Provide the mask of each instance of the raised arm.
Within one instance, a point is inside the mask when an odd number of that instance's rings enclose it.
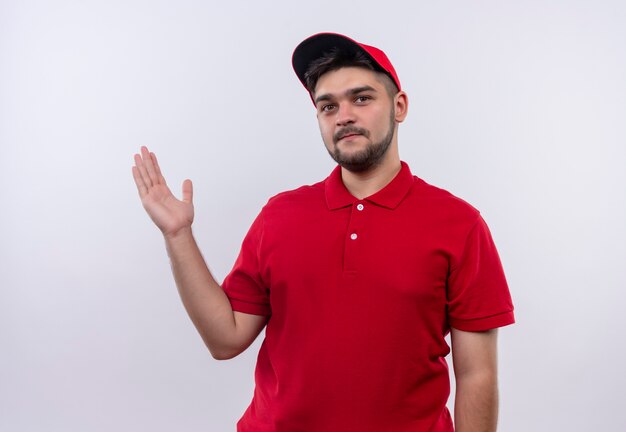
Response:
[[[267,317],[248,314],[233,311],[227,296],[211,274],[202,256],[193,236],[191,227],[194,217],[192,181],[185,179],[182,189],[182,200],[178,200],[171,192],[161,172],[156,156],[145,147],[141,147],[141,154],[134,155],[135,165],[132,169],[134,179],[144,208],[155,224],[163,233],[175,281],[182,301],[191,319],[214,358],[219,359],[226,359],[234,357],[246,349],[258,335],[266,323]]]
[[[467,332],[452,328],[451,333],[453,363],[456,383],[455,412],[455,431],[460,432],[495,432],[497,428],[498,408],[497,363],[497,329],[481,332]]]

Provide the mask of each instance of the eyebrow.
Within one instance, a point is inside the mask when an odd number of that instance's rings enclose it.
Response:
[[[360,93],[367,91],[371,91],[376,92],[376,89],[367,85],[362,86],[350,89],[344,92],[344,96],[353,96]],[[325,94],[319,96],[315,98],[315,104],[320,103],[318,102],[323,101],[332,100],[333,95],[329,93]]]

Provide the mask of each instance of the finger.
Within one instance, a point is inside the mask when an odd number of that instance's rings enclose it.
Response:
[[[150,188],[152,186],[152,182],[143,162],[143,161],[142,157],[138,154],[134,154],[135,165],[143,181],[146,188]]]
[[[158,183],[163,184],[165,185],[166,183],[165,179],[162,174],[155,153],[151,152],[150,151],[150,156],[155,169],[155,171],[157,178]]]
[[[183,202],[189,203],[191,204],[192,203],[193,195],[193,188],[192,181],[188,179],[187,179],[183,182],[182,189],[182,198]]]
[[[134,165],[132,168],[132,174],[140,196],[142,198],[146,195],[148,191],[144,181],[140,173],[138,168]]]
[[[141,150],[143,163],[146,169],[148,175],[151,181],[151,185],[159,184],[158,179],[153,162],[147,147],[142,146]]]

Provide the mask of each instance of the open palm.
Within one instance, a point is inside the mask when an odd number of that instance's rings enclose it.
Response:
[[[141,154],[134,155],[135,165],[132,169],[133,175],[143,206],[152,220],[165,235],[174,235],[180,230],[191,226],[194,216],[194,210],[192,201],[193,193],[191,180],[184,180],[182,190],[182,200],[177,199],[172,193],[167,185],[165,180],[161,173],[155,154],[148,151],[147,147],[141,147]]]

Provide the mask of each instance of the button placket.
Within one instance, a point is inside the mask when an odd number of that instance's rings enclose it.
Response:
[[[365,205],[361,202],[357,202],[352,205],[351,209],[350,220],[347,229],[345,240],[344,271],[357,271],[360,260],[359,258],[361,253],[363,239],[365,238],[363,230],[365,225]]]

